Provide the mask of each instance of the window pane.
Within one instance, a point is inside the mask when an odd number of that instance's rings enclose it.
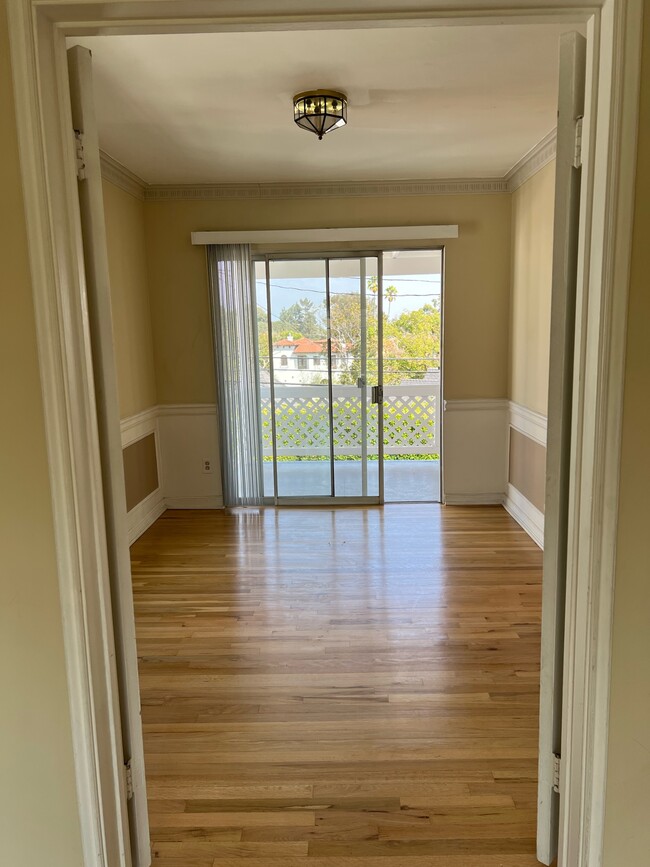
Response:
[[[378,496],[378,461],[377,408],[371,401],[371,387],[377,384],[377,293],[372,291],[377,281],[377,258],[330,260],[330,271],[333,402],[335,495],[345,497]]]
[[[315,371],[311,360],[327,356],[325,262],[321,260],[289,260],[270,262],[273,354],[277,450],[278,496],[295,497],[331,496],[329,400],[327,365]]]

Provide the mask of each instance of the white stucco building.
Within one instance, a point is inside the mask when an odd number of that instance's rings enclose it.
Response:
[[[295,338],[289,335],[273,344],[273,366],[275,382],[287,384],[319,384],[327,381],[328,360],[326,339],[312,339],[307,337]],[[342,372],[346,371],[353,357],[333,344],[332,357],[332,377],[334,382],[338,381]]]

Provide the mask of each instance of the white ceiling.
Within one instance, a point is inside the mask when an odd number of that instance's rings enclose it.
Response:
[[[268,182],[427,179],[459,177],[500,177],[556,125],[558,38],[570,26],[550,24],[349,30],[86,37],[69,41],[92,49],[101,148],[149,183],[261,183]],[[345,91],[349,97],[348,126],[320,140],[294,125],[291,98],[296,91],[326,87]]]

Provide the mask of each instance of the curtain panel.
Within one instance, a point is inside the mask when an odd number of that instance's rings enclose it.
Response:
[[[213,335],[224,504],[228,506],[250,506],[263,504],[263,466],[256,303],[250,247],[246,245],[214,245],[207,248]]]

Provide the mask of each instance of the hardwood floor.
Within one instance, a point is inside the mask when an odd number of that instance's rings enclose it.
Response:
[[[541,552],[501,507],[453,507],[402,505],[381,508],[297,509],[225,512],[167,511],[132,548],[132,556],[152,842],[156,867],[274,867],[534,867],[541,576]]]

